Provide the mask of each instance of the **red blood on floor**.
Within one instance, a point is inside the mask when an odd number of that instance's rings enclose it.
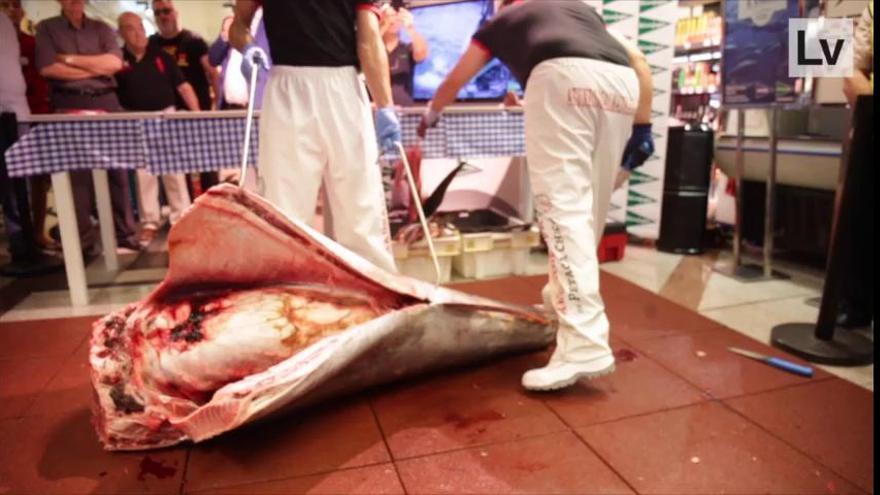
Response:
[[[147,456],[143,458],[140,464],[140,472],[138,476],[138,481],[144,481],[147,475],[152,475],[159,479],[162,479],[174,476],[177,472],[177,468],[172,466],[167,466],[161,461],[154,461],[151,457]]]
[[[617,361],[624,362],[629,362],[633,361],[638,358],[638,355],[634,352],[628,349],[620,349],[614,352],[614,356]]]
[[[462,416],[456,413],[451,413],[445,416],[444,420],[449,423],[453,423],[456,429],[465,429],[477,423],[491,421],[497,421],[506,418],[503,414],[491,410],[468,416]]]

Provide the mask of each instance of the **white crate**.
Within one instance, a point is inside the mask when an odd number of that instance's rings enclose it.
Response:
[[[422,240],[410,245],[394,242],[393,249],[395,260],[400,274],[433,283],[437,279],[432,259],[426,241]],[[441,274],[440,283],[448,283],[451,279],[453,258],[460,253],[461,240],[459,234],[432,239],[438,259]]]
[[[484,233],[462,234],[462,244],[461,253],[453,259],[453,268],[459,274],[468,278],[480,279],[510,275],[526,275],[528,268],[531,248],[538,246],[540,242],[540,236],[536,227],[527,231],[503,233]]]

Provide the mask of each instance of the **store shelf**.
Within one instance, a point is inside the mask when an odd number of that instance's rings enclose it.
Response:
[[[720,50],[721,46],[721,38],[714,38],[712,39],[707,39],[700,43],[685,43],[681,45],[677,45],[674,49],[676,54],[688,54],[694,52],[700,52],[708,50]]]
[[[680,65],[690,63],[705,61],[711,61],[720,60],[722,57],[722,52],[720,50],[712,52],[707,52],[695,53],[687,55],[676,55],[672,60],[673,65]]]
[[[716,86],[707,86],[709,87],[685,88],[679,90],[673,91],[673,95],[678,96],[707,95],[712,95],[720,93],[720,88]]]

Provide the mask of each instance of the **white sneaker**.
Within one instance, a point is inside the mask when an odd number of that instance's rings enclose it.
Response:
[[[581,378],[592,379],[612,373],[615,369],[615,361],[612,353],[586,362],[567,362],[563,360],[552,361],[544,367],[527,371],[522,378],[522,384],[525,389],[536,391],[549,391],[564,388],[574,384]]]

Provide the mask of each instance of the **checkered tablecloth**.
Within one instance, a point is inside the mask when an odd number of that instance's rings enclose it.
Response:
[[[245,132],[245,118],[210,118],[205,119],[154,120],[145,123],[148,168],[152,174],[165,174],[214,171],[223,168],[239,168]],[[249,164],[255,166],[258,146],[258,126],[256,121],[252,129],[249,157]]]
[[[144,137],[144,122],[140,120],[129,121],[92,121],[60,122],[35,126],[17,141],[6,153],[7,167],[10,176],[19,177],[81,169],[134,168],[142,167],[147,163],[146,144]]]
[[[42,123],[36,125],[5,153],[10,176],[26,176],[83,169],[100,169],[113,168],[132,169],[144,167],[156,174],[208,171],[239,167],[245,124],[244,117],[220,117],[173,119],[157,117],[131,120],[106,120]],[[469,158],[522,155],[524,151],[523,114],[519,112],[483,112],[479,113],[446,113],[436,128],[430,129],[422,145],[422,157],[427,158]],[[401,118],[403,141],[406,146],[417,143],[416,131],[420,120],[419,114],[403,114]],[[258,127],[255,123],[251,140],[250,164],[256,164],[258,145]],[[396,153],[389,153],[385,158],[396,158]]]

